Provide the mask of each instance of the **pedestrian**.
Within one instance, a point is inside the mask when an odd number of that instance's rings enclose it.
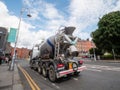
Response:
[[[8,57],[8,63],[10,66],[10,64],[12,60],[11,54],[9,54]]]
[[[6,56],[5,58],[5,62],[8,63],[9,58]]]
[[[98,54],[97,59],[100,60],[100,56]]]

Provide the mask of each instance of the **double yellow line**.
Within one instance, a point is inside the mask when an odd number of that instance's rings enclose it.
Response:
[[[30,76],[19,64],[18,66],[19,68],[22,72],[26,78],[32,90],[40,90],[40,89]]]

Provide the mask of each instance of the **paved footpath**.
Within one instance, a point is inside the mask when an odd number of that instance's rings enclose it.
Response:
[[[23,87],[21,83],[20,77],[18,71],[18,69],[15,63],[14,71],[9,71],[8,68],[9,68],[8,64],[1,64],[0,67],[0,90],[23,90]]]

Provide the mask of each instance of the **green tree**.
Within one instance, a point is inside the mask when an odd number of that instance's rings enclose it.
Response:
[[[94,54],[94,51],[95,49],[95,54],[98,55],[102,55],[101,50],[97,48],[92,48],[89,50],[90,54]],[[93,50],[93,49],[94,49],[94,50]]]
[[[93,41],[98,49],[101,49],[103,53],[106,52],[110,52],[111,54],[113,48],[115,51],[115,53],[120,54],[120,11],[115,11],[117,12],[112,12],[107,14],[102,17],[98,23],[98,29],[91,33],[92,38],[93,36]]]

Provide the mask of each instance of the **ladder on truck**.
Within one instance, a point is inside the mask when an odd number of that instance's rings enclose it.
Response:
[[[54,52],[55,50],[54,55],[55,60],[58,56],[59,54],[60,45],[58,37],[55,37],[55,48]]]

